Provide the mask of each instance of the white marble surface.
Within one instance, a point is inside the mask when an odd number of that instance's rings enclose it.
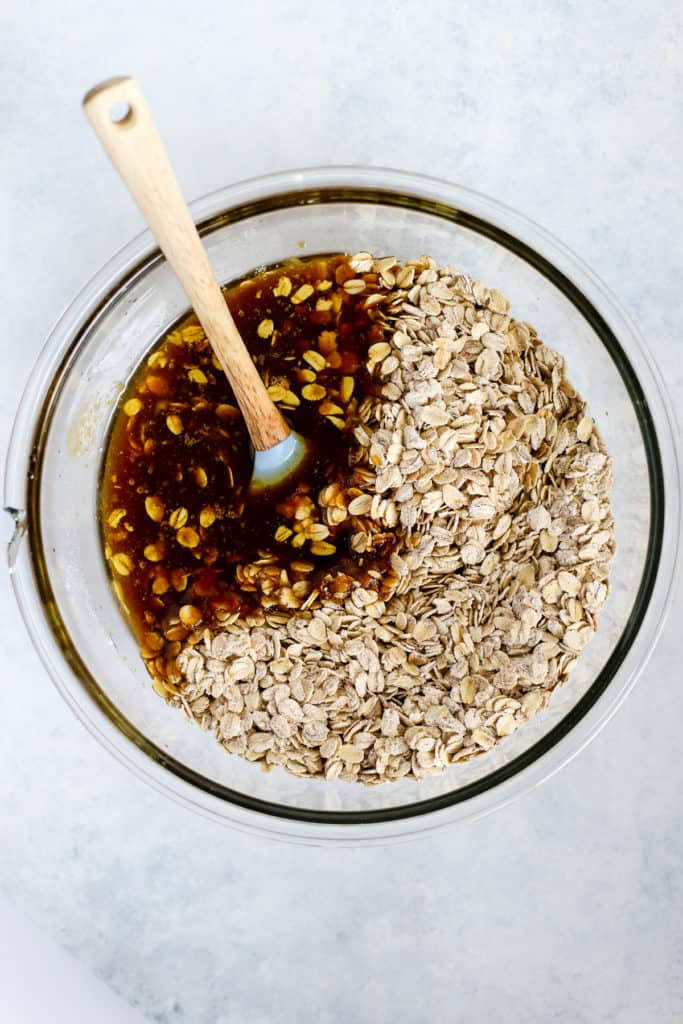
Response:
[[[19,1024],[65,1024],[71,1024],[75,1021],[95,1021],[99,1024],[142,1024],[143,1017],[118,996],[86,967],[26,918],[25,913],[14,907],[0,894],[0,988],[4,1020]],[[40,964],[40,985],[26,984],[29,973],[34,964]]]
[[[31,917],[152,1020],[169,1024],[263,1024],[273,1021],[331,1024],[422,1020],[647,1024],[683,1020],[683,859],[680,650],[683,603],[680,599],[648,670],[621,712],[589,749],[545,786],[493,817],[410,846],[357,851],[288,847],[218,829],[155,795],[100,749],[62,704],[27,640],[3,573],[0,583],[3,710],[0,749],[0,884]],[[0,384],[0,446],[8,437],[15,397],[55,316],[89,275],[140,227],[140,219],[86,129],[78,101],[91,83],[116,73],[137,73],[148,92],[188,195],[196,196],[238,178],[297,165],[336,162],[383,164],[439,174],[494,195],[542,222],[584,257],[611,286],[640,324],[678,402],[682,400],[681,315],[683,12],[677,2],[520,0],[363,4],[172,2],[5,0],[0,5],[0,224],[0,272],[4,319]]]

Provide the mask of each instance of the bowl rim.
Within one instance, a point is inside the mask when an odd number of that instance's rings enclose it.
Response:
[[[40,481],[41,457],[53,407],[68,369],[69,357],[92,322],[137,277],[162,259],[149,230],[139,234],[101,268],[68,306],[47,337],[21,401],[9,444],[5,478],[5,506],[12,509],[17,526],[10,548],[10,568],[15,593],[30,636],[59,692],[91,733],[121,761],[156,788],[212,818],[244,828],[299,841],[367,842],[410,837],[454,820],[479,817],[542,782],[570,760],[597,734],[624,700],[648,660],[670,607],[680,556],[680,455],[670,402],[660,376],[635,325],[599,278],[559,241],[524,215],[478,192],[438,179],[390,169],[346,166],[286,171],[241,181],[203,197],[190,205],[201,234],[271,209],[342,200],[410,206],[462,224],[505,245],[555,284],[585,317],[607,347],[623,379],[637,413],[647,458],[650,481],[651,522],[645,566],[631,615],[606,665],[577,704],[545,735],[512,761],[457,791],[406,805],[374,811],[342,812],[301,809],[263,801],[214,784],[173,759],[140,734],[115,709],[69,643],[40,555]],[[618,338],[628,337],[628,356]],[[618,687],[613,684],[618,671],[623,673]],[[663,463],[670,469],[665,481]]]

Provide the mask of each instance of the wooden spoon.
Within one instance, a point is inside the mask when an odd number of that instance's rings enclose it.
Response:
[[[132,77],[120,77],[105,81],[93,87],[84,97],[83,104],[88,119],[142,213],[167,260],[177,276],[229,381],[246,423],[255,452],[251,488],[277,485],[297,469],[309,451],[310,443],[292,431],[270,398],[228,308],[184,199],[141,89]]]

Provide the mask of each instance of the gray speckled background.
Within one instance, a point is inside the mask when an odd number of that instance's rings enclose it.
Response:
[[[0,757],[0,883],[29,914],[152,1020],[169,1024],[265,1024],[274,1020],[323,1024],[426,1020],[647,1024],[683,1020],[682,787],[681,598],[645,675],[620,713],[585,753],[546,785],[485,821],[406,846],[355,851],[289,847],[217,829],[152,793],[99,748],[62,703],[29,645],[4,576],[0,581],[3,687]],[[683,397],[681,247],[683,228],[683,10],[669,2],[401,2],[332,5],[291,2],[210,3],[6,0],[0,11],[3,60],[0,66],[0,274],[3,308],[0,445],[7,442],[16,396],[57,313],[95,269],[140,228],[140,219],[87,130],[78,103],[91,83],[116,73],[135,73],[143,81],[189,197],[236,179],[290,166],[333,162],[385,164],[441,175],[494,195],[540,221],[586,259],[637,319],[678,403]]]

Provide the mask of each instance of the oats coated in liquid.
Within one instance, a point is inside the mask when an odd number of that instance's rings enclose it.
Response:
[[[313,593],[348,586],[348,573],[367,582],[394,545],[392,535],[378,529],[369,550],[355,554],[347,544],[351,519],[322,522],[316,499],[322,487],[333,482],[354,496],[353,439],[347,428],[372,383],[365,367],[368,350],[379,335],[361,301],[343,285],[355,277],[344,256],[293,263],[245,281],[227,291],[226,300],[273,399],[296,430],[315,441],[317,458],[283,490],[249,494],[252,459],[247,431],[229,385],[196,318],[189,317],[170,332],[136,372],[119,406],[109,441],[103,475],[102,521],[106,552],[119,595],[153,674],[165,678],[180,643],[200,627],[216,626],[230,613],[246,614],[258,608],[299,609]]]

